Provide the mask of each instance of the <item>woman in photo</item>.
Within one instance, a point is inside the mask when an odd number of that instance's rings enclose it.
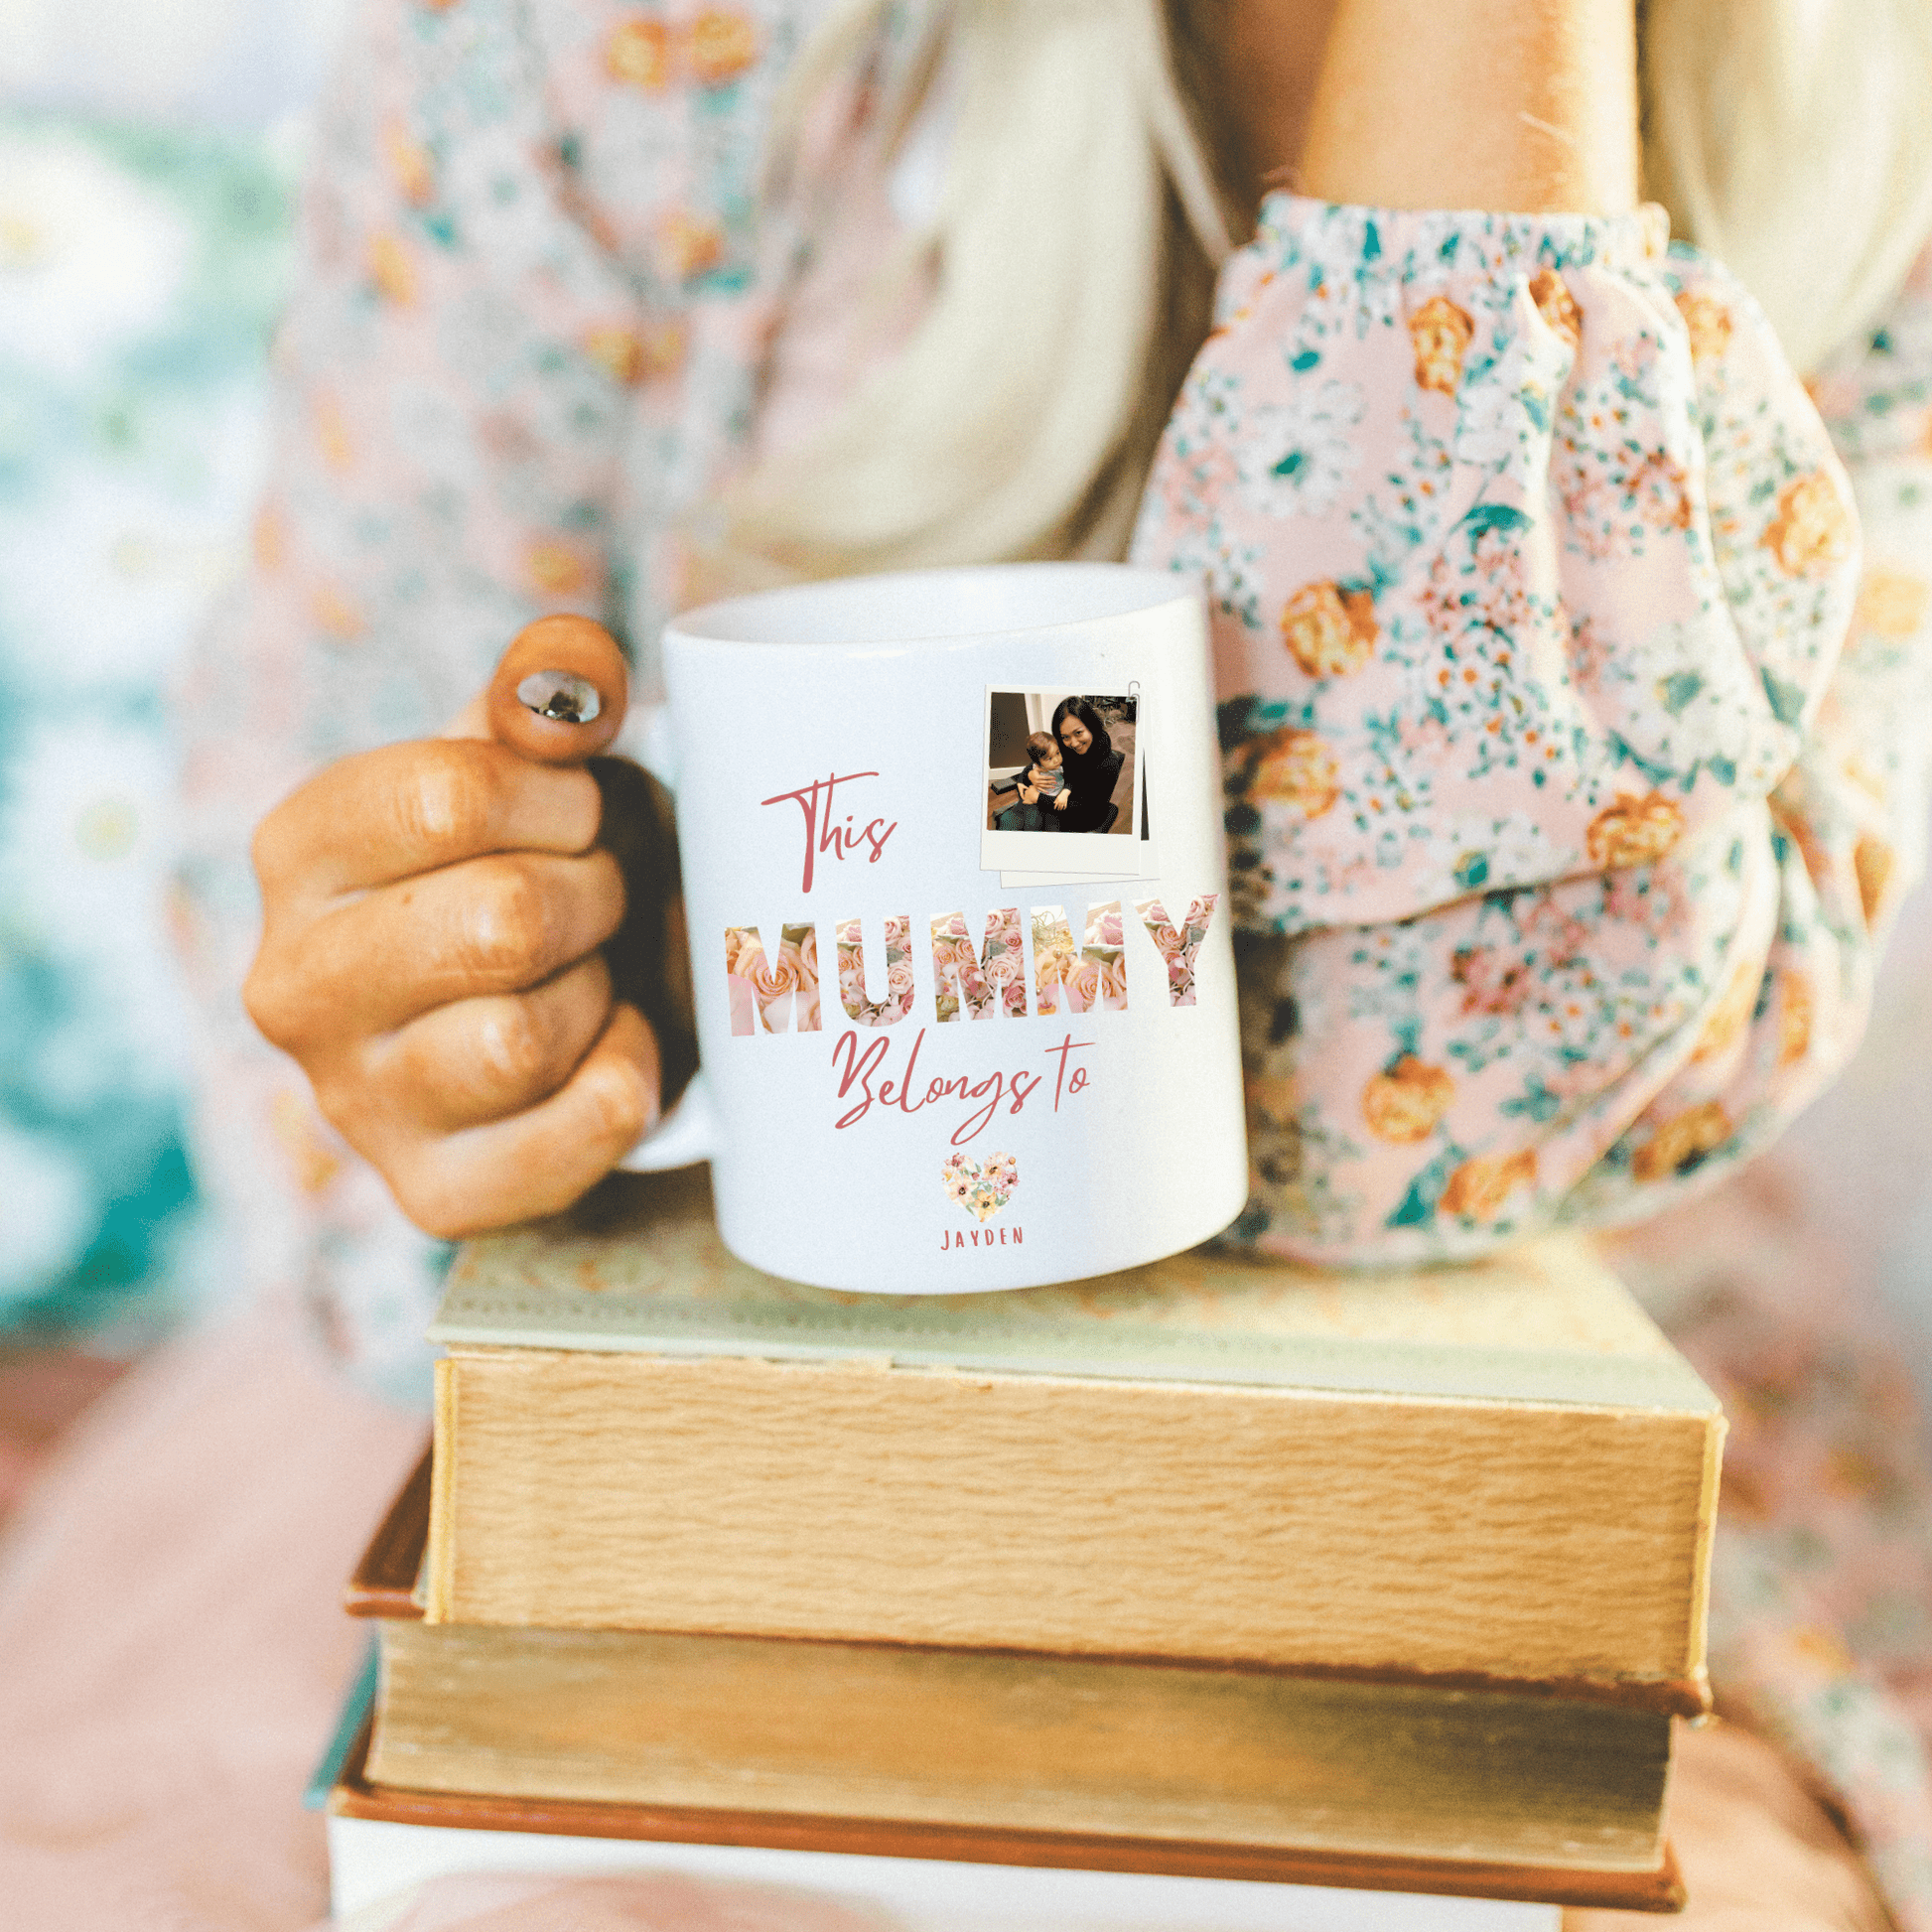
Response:
[[[1124,761],[1122,752],[1113,748],[1105,722],[1087,697],[1073,696],[1062,700],[1053,713],[1050,730],[1062,749],[1065,781],[1061,803],[1054,806],[1059,829],[1064,832],[1102,832],[1111,829],[1117,815],[1114,794]]]

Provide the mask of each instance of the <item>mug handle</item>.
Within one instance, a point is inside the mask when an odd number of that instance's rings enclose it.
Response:
[[[598,841],[616,854],[629,879],[658,879],[663,891],[651,904],[631,904],[607,950],[614,990],[651,1022],[671,1102],[660,1122],[617,1164],[622,1173],[645,1174],[710,1161],[720,1148],[717,1112],[698,1061],[698,1039],[686,959],[670,960],[667,949],[677,941],[669,904],[682,888],[672,797],[676,771],[664,706],[637,707],[616,757],[592,759],[590,768],[605,803],[605,828]]]
[[[642,759],[610,756],[591,759],[589,768],[604,797],[604,826],[598,842],[616,855],[634,891],[622,923],[606,948],[616,995],[638,1008],[657,1037],[663,1083],[673,1100],[657,1127],[617,1164],[624,1172],[656,1172],[709,1161],[717,1149],[716,1113],[699,1067],[689,969],[681,923],[673,914],[681,886],[671,790],[656,770],[650,734],[646,733]],[[662,889],[648,899],[634,893],[637,881],[655,880]]]
[[[617,1171],[635,1173],[661,1172],[711,1162],[719,1151],[718,1121],[706,1076],[701,1067],[692,1077],[679,1098],[657,1127],[617,1163]]]

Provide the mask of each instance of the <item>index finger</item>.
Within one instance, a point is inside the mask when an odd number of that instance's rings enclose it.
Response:
[[[254,840],[254,865],[266,897],[291,896],[322,901],[491,853],[521,850],[574,854],[588,850],[598,836],[603,805],[598,785],[587,769],[538,764],[499,744],[478,738],[403,742],[345,759],[322,771],[264,818]]]

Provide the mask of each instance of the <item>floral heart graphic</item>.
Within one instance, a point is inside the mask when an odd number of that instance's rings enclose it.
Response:
[[[948,1195],[983,1223],[1008,1203],[1018,1186],[1017,1159],[1009,1154],[993,1154],[984,1164],[955,1153],[943,1164],[942,1176]]]

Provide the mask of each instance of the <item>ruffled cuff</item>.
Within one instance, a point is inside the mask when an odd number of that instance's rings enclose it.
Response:
[[[1836,656],[1854,599],[1858,549],[1849,488],[1821,423],[1753,301],[1711,261],[1668,247],[1660,209],[1611,218],[1380,210],[1276,196],[1222,278],[1215,330],[1187,378],[1157,461],[1134,543],[1135,559],[1201,574],[1211,590],[1236,915],[1251,929],[1278,931],[1405,918],[1475,891],[1523,887],[1657,858],[1773,787],[1792,761]]]

